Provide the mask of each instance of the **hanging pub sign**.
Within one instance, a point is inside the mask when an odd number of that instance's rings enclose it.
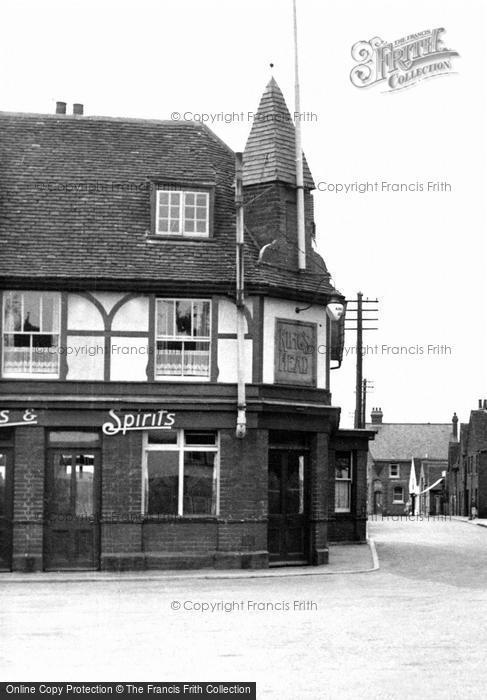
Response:
[[[124,436],[128,431],[154,429],[169,430],[173,427],[175,419],[175,414],[162,409],[144,412],[130,413],[117,413],[114,409],[110,409],[109,414],[112,420],[105,422],[102,427],[102,430],[105,435],[115,435],[121,432]]]
[[[282,319],[276,319],[275,352],[275,382],[283,384],[297,384],[307,386],[316,386],[316,324],[299,321]]]
[[[0,410],[0,428],[5,427],[31,425],[37,425],[37,415],[33,409],[26,409],[22,411],[16,411],[14,415],[9,409]]]

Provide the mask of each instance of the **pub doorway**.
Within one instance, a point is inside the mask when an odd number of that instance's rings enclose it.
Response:
[[[269,564],[274,565],[303,565],[309,563],[308,548],[309,511],[308,503],[309,451],[305,437],[301,434],[285,433],[271,432],[268,456],[268,542]]]
[[[64,431],[50,431],[48,438],[48,448],[45,493],[44,536],[44,569],[49,570],[67,570],[80,569],[91,570],[99,568],[100,471],[100,435],[96,432],[62,430]]]

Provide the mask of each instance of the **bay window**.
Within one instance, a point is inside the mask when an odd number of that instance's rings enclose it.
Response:
[[[57,378],[59,373],[60,317],[60,297],[57,292],[9,291],[4,293],[3,306],[3,376]]]
[[[207,300],[175,299],[156,299],[156,338],[155,371],[156,378],[179,377],[209,377],[210,371],[210,339],[211,317],[211,302]]]
[[[210,516],[218,515],[218,437],[216,432],[179,430],[175,431],[148,431],[144,435],[143,482],[143,515]]]

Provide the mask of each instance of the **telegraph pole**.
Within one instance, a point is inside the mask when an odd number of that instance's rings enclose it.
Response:
[[[356,326],[351,326],[345,327],[345,330],[352,330],[356,331],[356,385],[355,389],[356,397],[356,401],[354,417],[354,428],[364,428],[366,423],[366,394],[369,387],[366,379],[363,379],[363,331],[377,330],[377,327],[368,326],[369,322],[378,321],[378,317],[369,317],[369,313],[378,312],[378,299],[370,299],[363,300],[363,294],[358,291],[356,299],[348,299],[346,304],[355,305],[350,308],[352,316],[346,315],[346,321],[356,322]],[[373,304],[375,308],[371,308],[369,304]],[[364,328],[364,321],[366,325]],[[365,319],[364,312],[366,313]]]
[[[363,362],[363,303],[362,305],[363,294],[358,291],[357,298],[357,329],[356,358],[356,403],[354,425],[355,428],[362,428],[362,384]]]

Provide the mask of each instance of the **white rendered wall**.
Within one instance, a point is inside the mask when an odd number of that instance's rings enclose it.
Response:
[[[327,388],[326,381],[326,350],[327,346],[326,331],[326,314],[324,306],[314,305],[303,311],[296,313],[295,309],[306,307],[307,303],[266,298],[264,304],[263,354],[263,383],[274,384],[275,351],[274,347],[275,339],[276,318],[312,323],[316,324],[317,346],[315,350],[316,358],[317,380],[316,384],[317,388]]]

